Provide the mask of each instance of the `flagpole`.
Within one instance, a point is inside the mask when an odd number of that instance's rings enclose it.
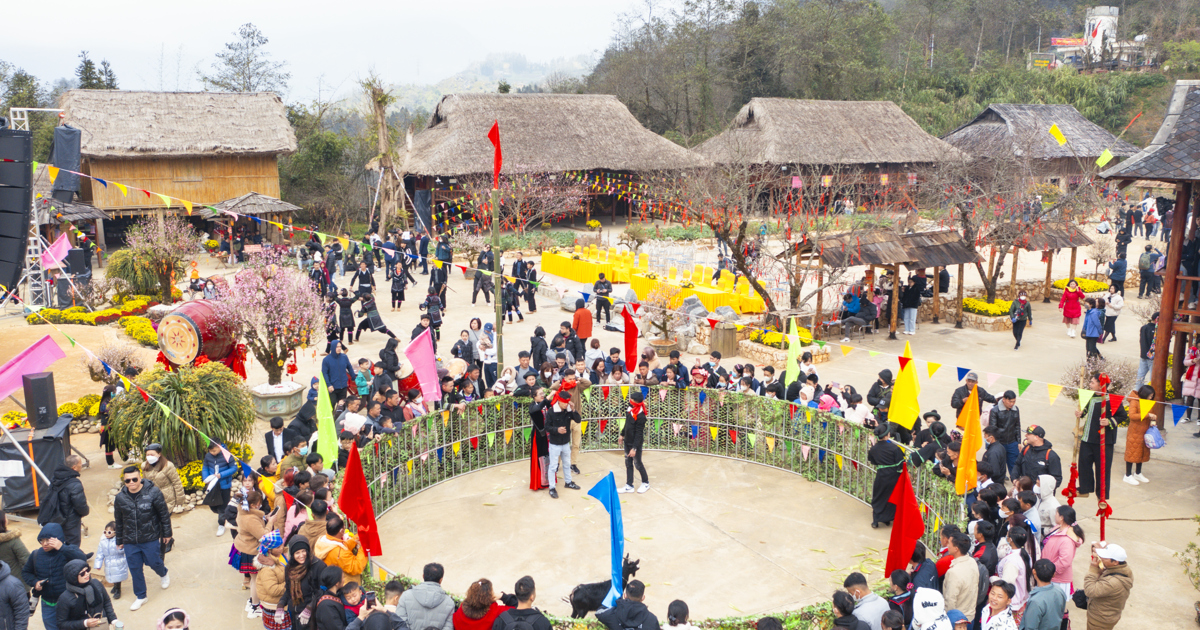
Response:
[[[496,325],[497,377],[504,371],[503,337],[504,309],[502,305],[502,286],[504,278],[500,250],[499,213],[498,209],[499,201],[499,190],[495,186],[491,191],[491,231],[494,269],[493,273],[495,297]]]

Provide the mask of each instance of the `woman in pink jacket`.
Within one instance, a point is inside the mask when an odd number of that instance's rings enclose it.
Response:
[[[1058,307],[1063,313],[1063,323],[1066,325],[1068,337],[1075,337],[1075,327],[1079,325],[1082,312],[1081,303],[1085,298],[1085,294],[1080,288],[1075,280],[1071,279],[1063,293]]]
[[[1184,403],[1187,409],[1183,422],[1195,419],[1200,425],[1200,417],[1193,418],[1192,416],[1197,415],[1195,410],[1197,397],[1200,397],[1200,349],[1195,345],[1190,345],[1185,352],[1184,364],[1186,368],[1182,381],[1182,394]]]
[[[1074,590],[1073,583],[1073,563],[1075,552],[1084,543],[1084,532],[1076,522],[1076,512],[1071,506],[1063,505],[1056,510],[1055,521],[1056,527],[1046,534],[1042,542],[1042,558],[1047,559],[1054,563],[1056,571],[1050,583],[1063,591],[1069,601]]]

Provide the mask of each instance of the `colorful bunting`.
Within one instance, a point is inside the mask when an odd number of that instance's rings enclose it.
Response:
[[[1063,386],[1055,384],[1047,384],[1049,400],[1052,406],[1059,395],[1063,389]]]
[[[927,362],[928,377],[932,378],[937,371],[941,366],[941,363]]]
[[[958,367],[957,369],[958,381],[962,381],[970,371],[970,368]]]
[[[1022,395],[1032,382],[1032,379],[1025,379],[1017,378],[1018,386],[1018,396]]]

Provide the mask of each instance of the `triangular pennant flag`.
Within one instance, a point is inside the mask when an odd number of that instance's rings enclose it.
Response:
[[[649,387],[645,386],[642,386],[641,389],[643,400],[644,401],[649,398],[649,394],[650,392]]]
[[[496,433],[492,432],[487,434],[488,446],[490,447],[494,445],[495,438],[495,434]]]
[[[941,366],[941,363],[927,362],[927,367],[928,377],[932,378],[933,376]]]
[[[737,443],[737,431],[734,429],[729,429],[729,433],[732,444],[736,445]]]
[[[768,451],[773,453],[775,445],[775,438],[771,436],[766,436],[766,442],[768,447]]]
[[[1067,140],[1060,129],[1057,124],[1052,124],[1048,131],[1055,139],[1060,146],[1066,144]]]
[[[1018,378],[1018,396],[1021,396],[1028,387],[1032,382],[1032,379],[1024,379]]]
[[[171,411],[165,404],[160,401],[155,400],[157,404],[163,413],[164,417],[169,419],[173,415]]]
[[[662,419],[661,418],[657,418],[656,417],[654,426],[654,430],[657,434],[660,428],[662,423]]]
[[[1108,148],[1105,148],[1095,162],[1098,167],[1103,167],[1112,160],[1114,156]]]
[[[1063,386],[1055,384],[1048,384],[1048,393],[1050,404],[1052,405],[1061,392],[1063,388]]]
[[[659,389],[659,392],[660,400],[665,402],[666,396],[667,398],[667,393],[668,393],[666,389]]]
[[[714,427],[710,427],[710,433],[712,440],[716,441],[718,434],[718,428]]]
[[[958,367],[957,370],[958,380],[961,382],[970,371],[970,369],[968,368]]]
[[[604,400],[607,400],[609,396],[610,392],[610,386],[606,385],[602,385],[601,388]]]
[[[185,207],[186,211],[189,216],[192,214],[193,209],[193,205],[191,201],[187,200],[181,200],[180,200]]]
[[[624,385],[620,387],[620,389],[621,395],[623,399],[628,399],[629,390],[629,386],[625,385]]]
[[[1001,376],[1000,374],[990,372],[987,373],[988,383],[989,387],[993,386],[994,384]]]
[[[109,185],[107,181],[97,177],[93,177],[92,179],[97,182],[101,184],[106,190],[108,186]]]
[[[843,356],[847,356],[852,350],[853,348],[849,346],[843,345],[841,345],[840,348],[843,355]]]
[[[461,449],[461,441],[457,441],[452,444],[452,449],[454,454],[458,455]]]
[[[585,420],[581,422],[581,431],[582,433],[586,433],[589,423],[590,422]]]
[[[839,470],[843,468],[843,459],[841,455],[839,454],[835,454],[835,459]]]
[[[1117,409],[1121,407],[1124,401],[1125,396],[1119,395],[1109,395],[1109,399],[1110,413],[1116,413]]]
[[[582,297],[585,302],[585,303],[589,301],[590,297],[591,294],[590,294],[586,292],[581,292]]]
[[[412,475],[413,471],[414,461],[415,460],[409,459],[406,464],[407,472],[408,475]]]
[[[168,210],[171,206],[171,197],[158,193],[153,193],[158,196]]]
[[[137,388],[145,403],[150,401],[150,397],[146,391],[139,386],[138,388]]]
[[[801,445],[801,451],[803,460],[806,461],[810,453],[810,447],[805,445]]]
[[[1153,410],[1156,401],[1138,398],[1139,408],[1139,417],[1144,421]]]
[[[52,165],[47,165],[47,172],[53,185],[57,177],[60,169]]]
[[[128,197],[128,187],[122,183],[113,182],[113,185],[118,188],[122,195],[122,197]]]
[[[907,357],[901,356],[899,360],[900,369],[903,370],[912,359],[911,357]]]
[[[523,436],[526,441],[530,440],[531,432],[531,427],[526,427],[523,431]]]
[[[822,340],[816,340],[815,344],[816,343],[821,350],[825,347],[826,342]]]
[[[1095,391],[1084,389],[1078,390],[1079,398],[1079,404],[1081,409],[1084,409],[1095,395]]]
[[[512,436],[513,431],[510,428],[509,430],[505,430],[504,435],[505,444],[506,444],[510,443]]]
[[[682,425],[678,423],[671,423],[673,434],[678,437],[679,432],[682,427]]]
[[[74,339],[68,335],[67,336],[64,332],[64,337],[69,341],[72,347],[76,347],[76,343]]]
[[[464,275],[464,277],[466,276],[467,268],[465,265],[454,265],[457,266]],[[482,272],[482,269],[478,271]]]
[[[756,446],[757,433],[751,433],[747,436],[750,442],[752,448],[755,448]]]
[[[720,321],[720,320],[713,318],[706,318],[707,321],[710,325],[710,329],[714,329],[716,324]]]
[[[1186,406],[1179,404],[1172,404],[1173,424],[1178,426],[1178,424],[1184,416],[1187,410]]]

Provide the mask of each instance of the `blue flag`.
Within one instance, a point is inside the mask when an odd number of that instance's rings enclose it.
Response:
[[[586,292],[581,292],[581,295],[585,303],[589,301],[591,294],[590,294]]]
[[[604,601],[604,607],[612,607],[622,594],[624,534],[620,503],[612,471],[588,490],[588,495],[598,500],[608,512],[610,519],[612,578],[612,586]]]
[[[971,370],[968,368],[958,367],[957,369],[958,381],[962,381]]]

